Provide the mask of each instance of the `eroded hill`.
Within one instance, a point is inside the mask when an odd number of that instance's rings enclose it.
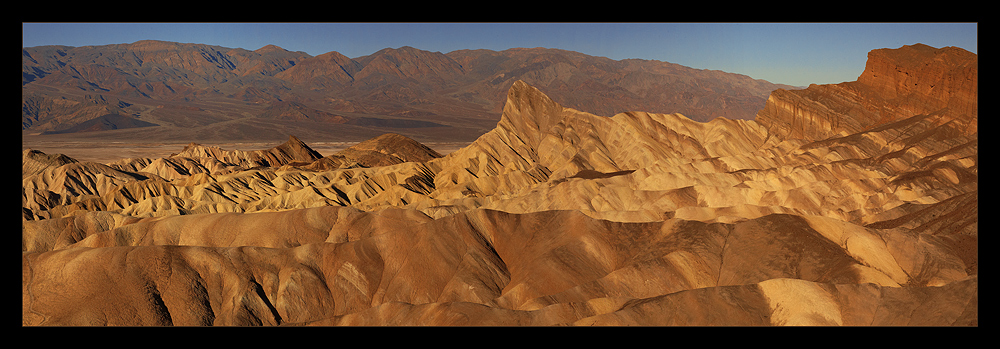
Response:
[[[566,107],[521,80],[509,88],[499,123],[466,148],[442,156],[405,136],[384,135],[331,155],[318,154],[297,138],[270,149],[244,153],[192,144],[179,153],[163,159],[127,159],[103,165],[25,150],[22,174],[22,254],[23,324],[28,325],[771,325],[978,326],[978,169],[976,112],[954,114],[951,109],[924,110],[830,133],[796,132],[800,113],[770,113],[759,121],[719,119],[698,123],[681,114],[630,112],[604,117]],[[934,58],[939,51],[905,47],[891,52],[926,65],[954,63]],[[822,87],[812,86],[797,97],[815,105],[829,104]],[[811,120],[853,119],[852,109],[830,109]],[[863,107],[875,99],[861,91],[853,102]],[[950,95],[969,93],[958,87]]]

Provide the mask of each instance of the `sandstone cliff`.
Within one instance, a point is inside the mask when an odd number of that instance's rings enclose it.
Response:
[[[793,138],[818,139],[864,131],[918,114],[941,114],[939,123],[964,135],[976,133],[978,121],[978,59],[976,55],[959,48],[951,47],[936,49],[926,45],[917,44],[896,49],[879,49],[870,52],[865,70],[857,80],[834,85],[813,85],[803,90],[779,90],[772,93],[764,109],[757,114],[756,120],[781,136]]]

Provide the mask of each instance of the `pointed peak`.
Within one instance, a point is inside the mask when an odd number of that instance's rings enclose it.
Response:
[[[41,151],[29,148],[22,151],[22,162],[28,159],[52,165],[61,165],[71,163],[79,162],[78,160],[60,153],[54,154],[48,154]]]
[[[548,131],[554,124],[559,122],[562,116],[563,107],[536,88],[520,80],[516,80],[509,90],[499,126],[517,134],[524,136],[531,146],[536,146],[540,140],[540,134]]]
[[[289,140],[285,143],[274,148],[287,150],[294,160],[305,161],[313,161],[317,159],[322,158],[321,154],[314,150],[305,143],[293,135],[289,135]]]
[[[512,84],[512,88],[510,89],[519,88],[532,87],[526,83],[522,80],[518,79]]]
[[[530,85],[521,80],[517,80],[512,85],[508,91],[507,100],[508,105],[504,108],[513,107],[519,109],[531,108],[532,109],[547,110],[551,109],[556,110],[562,110],[561,105],[554,101],[541,91],[533,86]],[[509,104],[514,103],[514,105]]]
[[[298,138],[293,135],[290,135],[288,141],[284,143],[284,145],[296,147],[294,148],[305,148],[309,149],[308,145],[304,142]]]
[[[402,162],[423,162],[442,157],[440,153],[409,137],[395,133],[387,133],[361,142],[338,153],[338,155],[347,156],[365,167],[370,167],[390,165]]]
[[[278,46],[272,44],[268,44],[268,45],[262,47],[254,51],[254,52],[258,53],[279,52],[284,52],[288,51]]]
[[[331,52],[324,53],[317,56],[314,62],[327,62],[331,61],[336,64],[343,66],[350,64],[355,64],[355,62],[350,58],[337,51],[329,51]]]
[[[343,57],[348,58],[341,53],[337,51],[330,51],[316,56],[317,58],[324,57]]]

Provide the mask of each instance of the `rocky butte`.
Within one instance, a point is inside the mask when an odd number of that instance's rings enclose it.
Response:
[[[869,52],[866,68],[857,81],[831,85],[814,85],[802,90],[779,90],[772,92],[764,109],[758,112],[756,120],[765,125],[774,133],[789,137],[824,138],[843,133],[855,133],[918,115],[940,115],[940,123],[955,124],[948,128],[965,135],[976,133],[978,120],[978,60],[977,55],[956,47],[934,48],[921,43],[896,49],[880,49]]]
[[[498,124],[467,147],[443,156],[402,135],[384,135],[324,157],[296,137],[272,148],[247,152],[192,145],[165,159],[132,158],[102,165],[25,149],[22,164],[22,324],[26,326],[243,326],[266,325],[301,326],[674,326],[978,326],[978,159],[976,55],[956,49],[916,45],[871,52],[865,73],[855,82],[774,92],[756,120],[694,121],[681,114],[626,112],[607,117],[568,108],[522,80],[510,85]]]

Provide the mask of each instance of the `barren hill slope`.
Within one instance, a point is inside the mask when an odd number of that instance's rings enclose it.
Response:
[[[146,127],[158,126],[158,125],[129,117],[115,114],[108,114],[81,123],[67,129],[55,131],[46,131],[41,134],[55,134],[66,133],[89,132]]]
[[[311,141],[335,132],[342,141],[361,141],[387,132],[425,140],[470,141],[495,126],[506,92],[518,79],[544,89],[570,107],[604,116],[630,110],[682,112],[702,121],[719,116],[749,120],[763,106],[769,92],[778,88],[792,88],[736,74],[693,69],[665,62],[632,60],[620,61],[555,49],[463,50],[447,53],[431,52],[411,47],[387,48],[363,57],[349,58],[335,51],[314,56],[269,45],[253,51],[207,45],[146,40],[128,44],[78,47],[56,46],[26,47],[22,49],[22,135],[34,137],[45,131],[73,130],[74,126],[111,112],[160,126],[139,132],[65,133],[40,139],[76,139],[89,140],[113,138],[135,140],[240,140],[277,141],[292,135]]]
[[[324,207],[275,213],[181,216],[130,223],[54,251],[23,254],[24,320],[25,325],[438,325],[849,325],[977,325],[977,276],[965,277],[960,264],[938,245],[902,235],[886,244],[876,231],[855,227],[849,230],[798,217],[777,215],[736,224],[709,224],[675,219],[648,223],[620,223],[597,220],[565,210],[516,215],[480,209],[435,220],[399,210],[364,213],[348,208]],[[908,279],[908,273],[928,279]],[[134,241],[123,248],[118,241]]]
[[[832,133],[790,133],[773,125],[796,124],[801,113],[772,113],[761,121],[718,119],[700,123],[680,114],[629,112],[607,117],[568,108],[522,80],[511,85],[497,126],[466,147],[442,157],[403,135],[387,135],[357,144],[341,153],[322,156],[297,139],[264,151],[242,152],[192,145],[180,154],[164,159],[130,160],[103,165],[25,151],[22,172],[22,318],[25,325],[717,325],[978,326],[978,151],[977,112],[920,111],[858,129],[843,129]],[[948,69],[952,61],[917,55],[918,65]],[[842,120],[856,117],[849,108],[834,115]],[[859,93],[860,106],[877,99]]]

